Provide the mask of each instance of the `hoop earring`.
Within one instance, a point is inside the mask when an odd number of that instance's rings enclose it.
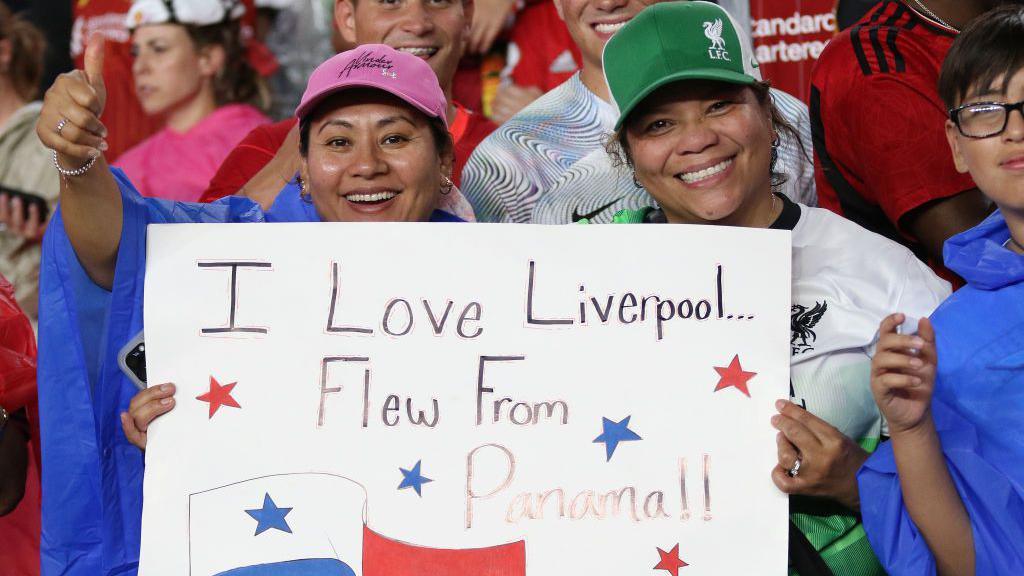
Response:
[[[638,180],[635,173],[633,171],[632,178],[634,184],[637,189],[643,189],[642,185]]]
[[[450,194],[455,186],[453,181],[446,175],[442,175],[441,186],[441,194],[446,195]]]

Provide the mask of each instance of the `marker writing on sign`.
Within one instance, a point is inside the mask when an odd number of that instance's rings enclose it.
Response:
[[[714,269],[713,295],[674,298],[659,294],[643,295],[628,291],[597,296],[589,294],[585,284],[578,284],[579,299],[577,312],[574,316],[542,317],[537,311],[542,300],[537,289],[541,284],[538,278],[538,266],[532,259],[528,263],[526,290],[526,325],[541,328],[547,328],[580,325],[617,323],[624,326],[639,322],[653,322],[656,340],[663,340],[668,322],[675,320],[695,321],[720,320],[750,321],[754,319],[756,315],[729,313],[726,309],[723,265],[719,264]]]

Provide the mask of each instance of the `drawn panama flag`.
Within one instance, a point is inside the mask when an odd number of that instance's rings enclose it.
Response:
[[[324,473],[297,473],[260,477],[189,495],[189,559],[191,576],[410,576],[422,574],[445,574],[449,576],[524,576],[526,560],[524,541],[483,548],[447,549],[424,547],[389,538],[372,530],[365,525],[366,493],[364,487],[345,477]]]
[[[320,473],[268,475],[189,495],[189,525],[188,529],[190,576],[288,576],[300,574],[310,576],[361,576],[363,533],[366,496],[362,486],[344,477]]]

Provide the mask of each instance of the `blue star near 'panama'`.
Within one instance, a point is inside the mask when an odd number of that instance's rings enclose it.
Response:
[[[279,508],[274,502],[269,493],[265,493],[265,496],[262,508],[245,510],[247,514],[257,521],[258,523],[254,536],[271,529],[276,529],[288,533],[292,532],[285,518],[291,512],[292,508]]]
[[[422,497],[421,489],[423,484],[434,481],[426,477],[421,474],[421,461],[417,461],[414,467],[410,470],[399,468],[404,478],[398,487],[399,490],[409,488],[413,488],[420,497]]]
[[[627,416],[622,420],[618,422],[614,422],[602,416],[603,433],[592,441],[595,443],[605,443],[607,461],[611,461],[610,460],[617,447],[620,442],[629,441],[638,441],[643,439],[637,434],[628,428],[631,416]]]

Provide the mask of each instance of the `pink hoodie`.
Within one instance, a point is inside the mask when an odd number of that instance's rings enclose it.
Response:
[[[222,162],[234,147],[254,128],[270,120],[251,105],[231,104],[217,109],[186,133],[178,133],[166,127],[121,155],[116,163],[127,175],[143,196],[190,202],[197,201]]]

